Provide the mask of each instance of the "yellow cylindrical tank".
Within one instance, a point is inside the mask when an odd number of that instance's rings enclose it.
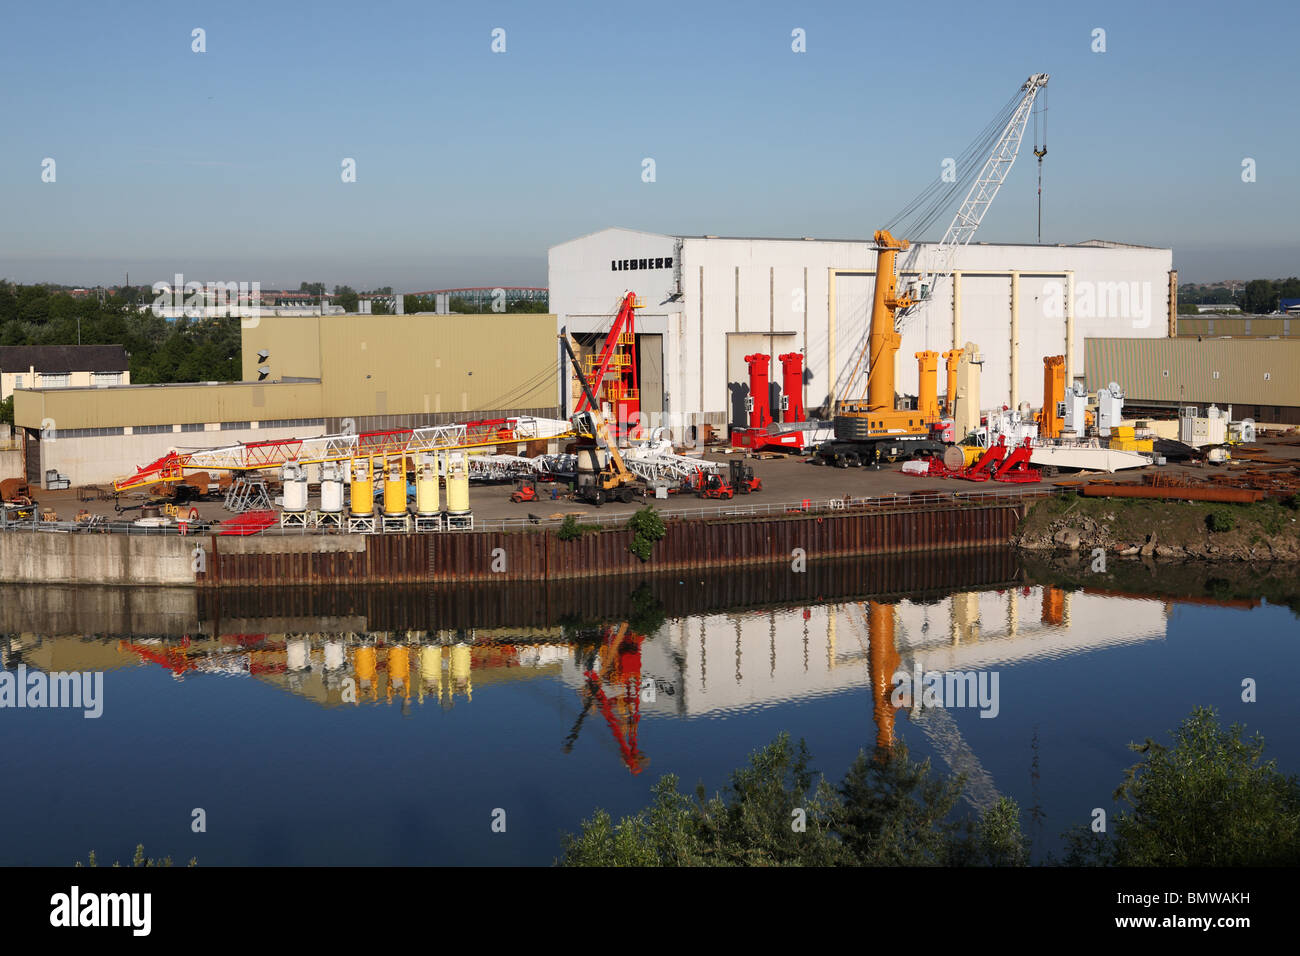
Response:
[[[405,515],[407,511],[406,478],[404,466],[404,457],[386,462],[384,486],[384,511],[386,515]]]
[[[983,455],[986,450],[984,447],[967,445],[968,446],[960,446],[967,466],[971,465]]]
[[[440,512],[440,480],[436,463],[432,456],[426,456],[425,460],[421,462],[416,479],[416,507],[417,513],[424,516],[435,515]]]
[[[375,684],[376,668],[376,651],[374,646],[364,645],[357,648],[354,653],[354,668],[358,683],[358,689],[364,692],[368,691],[370,696],[373,696],[376,690]]]
[[[442,697],[442,647],[435,645],[426,645],[420,648],[419,658],[421,682],[421,686],[437,693],[440,701]]]
[[[470,512],[469,497],[469,484],[468,467],[464,454],[455,454],[448,457],[447,478],[447,509],[449,514],[466,514]]]
[[[407,645],[400,644],[390,648],[387,657],[387,665],[389,682],[388,693],[390,701],[394,693],[402,693],[404,697],[409,697],[409,689],[410,653]]]
[[[352,460],[351,507],[352,514],[358,516],[374,514],[374,487],[372,471],[372,462],[368,459],[362,458]]]
[[[467,644],[456,644],[451,647],[450,656],[450,682],[452,691],[461,690],[472,700],[472,689],[471,664],[472,656],[471,647]]]
[[[927,350],[914,354],[918,361],[918,409],[926,422],[933,422],[939,418],[939,405],[937,397],[937,369],[940,352]]]

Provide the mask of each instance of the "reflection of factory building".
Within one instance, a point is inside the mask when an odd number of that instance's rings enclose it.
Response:
[[[748,376],[745,354],[768,354],[775,369],[780,353],[804,353],[804,408],[825,408],[867,336],[876,258],[872,242],[857,240],[768,239],[670,236],[613,227],[554,246],[549,251],[550,302],[558,324],[581,336],[602,330],[623,293],[630,289],[645,301],[636,318],[639,342],[641,406],[646,413],[668,412],[672,423],[742,424]],[[1042,402],[1043,356],[1067,355],[1067,382],[1084,374],[1083,340],[1089,337],[1161,338],[1173,334],[1176,283],[1171,250],[1096,241],[1056,246],[975,243],[957,250],[954,279],[904,328],[896,378],[900,394],[916,395],[918,373],[912,354],[923,349],[941,351],[975,342],[984,358],[980,386],[984,407]],[[903,278],[934,268],[934,245],[922,243],[899,257]]]
[[[28,382],[15,393],[15,423],[24,440],[27,481],[34,486],[43,484],[47,471],[66,475],[73,485],[110,482],[175,449],[188,450],[286,438],[307,438],[351,429],[357,432],[519,415],[552,416],[556,410],[554,317],[534,314],[445,315],[417,314],[401,316],[265,316],[247,321],[242,333],[242,382],[159,385],[93,385],[47,388]]]
[[[814,606],[810,608],[690,617],[671,622],[643,648],[643,675],[656,679],[659,689],[649,712],[664,711],[694,716],[763,707],[867,686],[871,630],[864,604]],[[1050,588],[1035,587],[1017,590],[959,593],[929,605],[904,601],[882,607],[890,609],[895,648],[909,671],[915,658],[927,669],[969,670],[1092,651],[1117,644],[1164,639],[1167,609],[1163,601],[1065,592]],[[566,664],[565,680],[579,684],[581,675]]]
[[[647,767],[654,744],[641,734],[643,717],[713,717],[846,692],[864,696],[863,729],[874,720],[878,752],[893,742],[899,717],[921,732],[952,769],[967,773],[976,806],[997,799],[993,784],[945,708],[891,700],[892,684],[901,672],[991,673],[1020,664],[1164,638],[1170,602],[1101,592],[1027,587],[996,591],[960,592],[935,601],[866,602],[686,616],[668,621],[653,635],[638,634],[626,622],[574,631],[563,627],[458,631],[369,631],[363,618],[227,619],[216,634],[196,630],[184,636],[98,639],[10,632],[0,640],[0,662],[8,669],[22,664],[48,671],[107,670],[135,664],[164,668],[177,682],[212,675],[249,677],[328,707],[389,706],[410,714],[421,708],[494,707],[493,688],[520,681],[550,680],[568,689],[575,721],[563,749],[570,750],[580,738],[596,737],[634,774]],[[1019,694],[1006,674],[1000,686],[1004,704]]]

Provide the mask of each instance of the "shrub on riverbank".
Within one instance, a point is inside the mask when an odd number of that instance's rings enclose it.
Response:
[[[146,857],[143,845],[138,843],[130,867],[140,868],[145,867],[174,867],[173,859],[169,856],[158,859]],[[79,861],[74,865],[80,867],[84,866],[94,868],[98,866],[95,850],[90,850],[88,860],[85,864]],[[197,866],[197,858],[191,858],[187,865],[193,867]],[[121,863],[115,861],[111,866],[115,867],[121,867]]]
[[[749,766],[734,772],[728,787],[708,798],[700,785],[693,797],[680,793],[676,776],[666,774],[655,787],[652,805],[615,823],[607,812],[598,809],[577,835],[564,834],[562,866],[873,865],[1028,866],[1030,844],[1021,829],[1019,806],[1006,796],[977,815],[953,813],[965,785],[964,778],[933,773],[928,761],[914,762],[901,742],[871,757],[861,752],[837,788],[811,768],[811,757],[802,741],[795,747],[785,734],[751,756]],[[1295,865],[1300,862],[1300,783],[1263,761],[1263,738],[1243,739],[1241,726],[1220,729],[1214,709],[1197,708],[1175,733],[1172,747],[1148,741],[1133,747],[1144,759],[1129,769],[1114,796],[1129,806],[1113,816],[1112,834],[1095,834],[1085,825],[1067,833],[1065,865],[1203,866]]]
[[[648,561],[651,555],[654,543],[663,538],[666,533],[666,527],[662,518],[653,506],[647,505],[637,511],[629,521],[628,527],[633,533],[633,539],[629,546],[629,551],[635,555],[643,562]]]

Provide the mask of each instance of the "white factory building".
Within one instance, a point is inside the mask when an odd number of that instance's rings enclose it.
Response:
[[[780,384],[779,354],[798,351],[805,355],[804,404],[811,414],[827,414],[833,399],[858,397],[839,393],[865,341],[875,278],[875,248],[869,240],[776,239],[673,236],[611,227],[555,246],[548,251],[550,306],[560,328],[578,337],[607,328],[622,296],[630,289],[645,302],[636,315],[643,412],[668,424],[744,424],[744,397],[748,395],[747,353],[771,354],[772,381]],[[972,244],[957,251],[952,278],[904,326],[896,379],[901,396],[917,394],[916,352],[976,344],[983,357],[980,387],[982,408],[1042,403],[1044,355],[1067,355],[1069,380],[1083,379],[1083,339],[1097,337],[1166,337],[1172,335],[1177,283],[1170,250],[1094,240],[1073,245]],[[936,244],[922,243],[899,255],[899,270],[904,279],[936,268]],[[561,373],[561,387],[570,409],[577,398],[568,375]]]

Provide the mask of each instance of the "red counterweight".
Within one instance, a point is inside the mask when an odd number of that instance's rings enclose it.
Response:
[[[750,368],[750,389],[749,427],[753,429],[766,429],[773,421],[770,410],[769,367],[770,355],[756,353],[744,357]]]
[[[803,355],[800,351],[779,355],[783,370],[783,397],[786,403],[782,415],[782,421],[787,423],[804,421],[803,392]]]

